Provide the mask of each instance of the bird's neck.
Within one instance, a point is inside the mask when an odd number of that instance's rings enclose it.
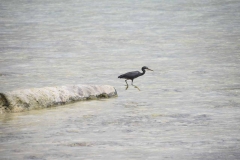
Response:
[[[144,70],[146,69],[142,69],[143,73],[142,71],[141,75],[144,75],[146,71]]]

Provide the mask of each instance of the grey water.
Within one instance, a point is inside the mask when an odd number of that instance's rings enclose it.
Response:
[[[92,159],[149,159],[190,160],[194,159],[201,160],[240,160],[240,154],[240,28],[240,0],[205,0],[201,1],[183,0],[164,1],[156,0],[128,0],[116,1],[104,0],[100,1],[86,0],[53,1],[41,0],[30,1],[26,0],[13,1],[9,0],[0,0],[0,92],[36,87],[56,86],[70,84],[105,84],[114,86],[118,92],[118,97],[109,99],[87,101],[56,107],[19,113],[0,114],[0,159]],[[130,71],[140,70],[143,65],[155,70],[133,81],[142,91],[131,86],[125,91],[125,81],[117,78],[121,74]]]

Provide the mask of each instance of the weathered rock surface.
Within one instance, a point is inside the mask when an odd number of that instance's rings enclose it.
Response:
[[[102,98],[107,98],[117,96],[117,93],[114,87],[107,85],[70,85],[68,86],[49,87],[39,88],[35,88],[19,90],[4,93],[0,93],[0,113],[7,112],[18,112],[35,109],[44,108],[50,107],[53,106],[61,105],[77,101]]]

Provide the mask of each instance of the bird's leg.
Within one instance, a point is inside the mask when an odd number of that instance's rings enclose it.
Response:
[[[128,87],[127,79],[125,80],[126,84],[125,87],[126,85],[126,89],[127,91]]]
[[[128,86],[127,79],[124,81],[126,82],[126,86]]]
[[[129,86],[127,84],[126,86],[126,90],[127,90]]]
[[[140,92],[140,90],[137,86],[133,85],[133,86],[139,90]]]
[[[131,85],[138,89],[140,92],[140,89],[135,85],[133,85],[133,81],[132,79],[132,84]]]

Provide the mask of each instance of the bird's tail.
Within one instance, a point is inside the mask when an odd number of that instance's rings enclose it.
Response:
[[[124,78],[122,76],[124,75],[120,75],[120,76],[117,77],[120,78]]]

